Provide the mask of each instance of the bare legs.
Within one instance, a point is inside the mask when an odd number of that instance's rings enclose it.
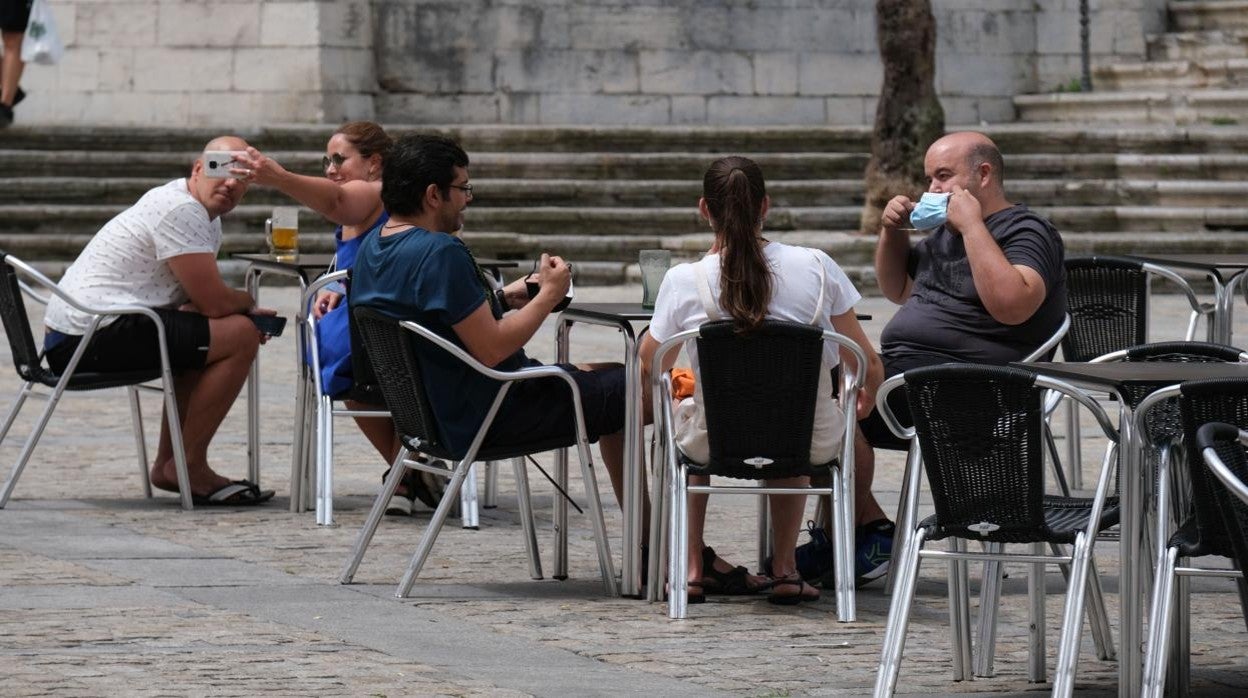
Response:
[[[8,107],[12,107],[24,68],[24,64],[20,57],[23,32],[1,32],[0,37],[3,44],[3,56],[0,60],[0,83],[2,87],[0,91],[0,104]]]
[[[207,451],[210,442],[240,392],[259,347],[260,338],[252,321],[246,315],[233,315],[209,320],[210,344],[205,366],[197,371],[182,371],[175,378],[175,389],[191,487],[193,494],[206,495],[229,483],[229,479],[214,472],[208,464]],[[161,489],[176,492],[178,488],[166,413],[162,421],[160,442],[151,476],[152,484]]]
[[[861,429],[856,429],[854,450],[855,458],[855,483],[854,502],[856,519],[855,524],[861,525],[882,519],[888,518],[872,492],[875,461],[873,448],[864,435]]]

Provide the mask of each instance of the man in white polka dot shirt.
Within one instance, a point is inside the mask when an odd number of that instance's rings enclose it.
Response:
[[[220,216],[234,209],[247,190],[249,173],[232,170],[236,177],[208,178],[202,157],[195,162],[189,177],[174,180],[147,192],[137,203],[110,220],[91,240],[58,285],[88,306],[138,305],[153,308],[161,317],[169,348],[193,498],[199,504],[256,504],[273,496],[246,481],[233,482],[211,470],[207,458],[208,445],[238,394],[263,337],[248,314],[273,312],[256,308],[249,293],[226,286],[215,263],[222,236]],[[129,371],[161,365],[154,323],[145,316],[129,315],[105,319],[91,340],[77,368],[83,371]],[[47,307],[45,347],[50,366],[61,371],[78,346],[91,318],[55,298]],[[162,424],[160,443],[150,480],[156,488],[177,492],[178,488],[167,424]],[[204,151],[241,151],[249,145],[240,138],[226,136],[210,141]]]

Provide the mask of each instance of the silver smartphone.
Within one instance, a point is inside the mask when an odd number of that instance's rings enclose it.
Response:
[[[205,176],[211,178],[230,178],[235,176],[229,170],[242,166],[234,160],[236,153],[232,151],[205,151],[202,158]]]

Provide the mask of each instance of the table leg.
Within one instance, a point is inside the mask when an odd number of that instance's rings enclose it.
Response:
[[[1141,519],[1144,509],[1141,499],[1143,495],[1141,467],[1142,445],[1136,435],[1133,412],[1123,400],[1119,422],[1121,447],[1120,452],[1120,481],[1122,488],[1122,514],[1120,526],[1120,589],[1122,652],[1119,668],[1119,697],[1132,698],[1139,695],[1142,679],[1142,609],[1140,564],[1147,555],[1141,555]]]
[[[621,595],[639,598],[641,586],[641,552],[643,499],[641,445],[643,430],[640,365],[636,352],[636,341],[630,327],[622,324],[621,329],[625,336],[625,361],[626,393],[623,458],[623,481],[622,580]]]
[[[258,486],[260,482],[259,422],[259,352],[250,367],[247,382],[247,427],[248,479]],[[254,268],[249,268],[245,278],[245,288],[254,301],[258,303],[259,280],[262,272]]]
[[[1242,282],[1245,272],[1240,271],[1227,280],[1222,290],[1222,295],[1218,300],[1218,306],[1215,311],[1218,327],[1218,342],[1228,345],[1233,345],[1233,325],[1235,298],[1237,289]]]
[[[553,578],[563,580],[567,578],[567,501],[557,492],[553,499],[553,520],[555,531],[555,553]],[[572,323],[564,320],[559,324],[556,340],[556,363],[567,363],[569,354],[569,339]],[[555,480],[563,490],[567,492],[568,462],[567,448],[555,450],[554,475]]]

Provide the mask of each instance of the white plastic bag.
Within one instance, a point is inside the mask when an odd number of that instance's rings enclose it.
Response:
[[[64,52],[64,48],[58,33],[48,0],[34,0],[31,10],[21,49],[21,57],[24,62],[51,65],[58,63]]]

